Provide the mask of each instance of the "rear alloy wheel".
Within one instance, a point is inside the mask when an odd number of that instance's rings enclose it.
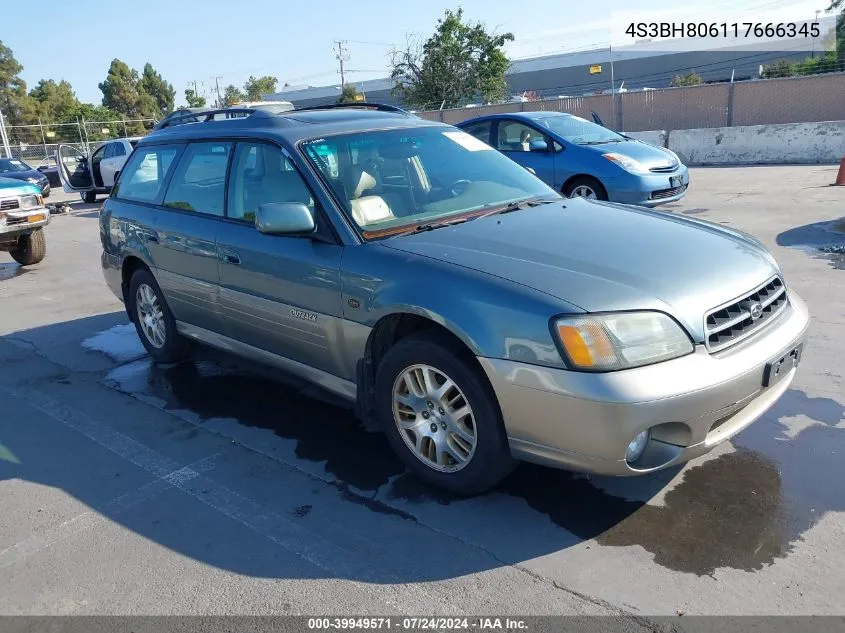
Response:
[[[18,240],[18,244],[10,250],[10,254],[16,262],[23,266],[36,264],[42,261],[46,255],[46,239],[42,229],[38,228],[28,235],[22,235]]]
[[[183,358],[186,352],[186,341],[177,331],[175,320],[166,303],[160,288],[151,273],[145,269],[139,269],[132,275],[129,292],[130,308],[138,336],[147,351],[155,361],[162,363],[174,362]]]
[[[511,456],[501,415],[495,395],[486,378],[469,355],[455,354],[455,342],[434,332],[420,332],[401,340],[389,349],[378,366],[375,385],[376,411],[393,448],[411,472],[427,482],[462,495],[478,494],[491,488],[512,470],[516,462]]]
[[[608,200],[607,192],[601,184],[596,179],[588,177],[580,177],[567,184],[563,192],[566,197],[571,198],[579,197],[594,200]]]

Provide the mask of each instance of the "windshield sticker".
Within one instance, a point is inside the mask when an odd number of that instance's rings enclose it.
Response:
[[[459,131],[450,131],[448,132],[443,132],[443,135],[452,140],[469,151],[475,151],[492,150],[493,148],[476,138],[467,133]]]

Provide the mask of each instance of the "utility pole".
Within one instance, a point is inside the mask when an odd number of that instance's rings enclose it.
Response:
[[[344,62],[349,60],[349,56],[345,48],[346,40],[336,40],[335,43],[337,47],[336,52],[336,57],[339,62],[339,71],[341,82],[341,92],[345,85]]]
[[[217,98],[217,102],[216,106],[218,109],[222,107],[222,103],[220,94],[219,83],[219,79],[223,77],[222,76],[220,77],[215,77],[215,82]]]

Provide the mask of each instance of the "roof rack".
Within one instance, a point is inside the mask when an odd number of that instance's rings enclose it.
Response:
[[[217,115],[225,114],[228,115],[236,115],[241,114],[244,116],[235,116],[226,118],[243,118],[257,115],[261,117],[270,117],[274,115],[263,110],[252,108],[229,107],[205,110],[198,112],[191,112],[187,111],[183,114],[174,114],[156,124],[153,129],[158,130],[178,125],[192,123],[213,121]]]
[[[403,114],[412,115],[411,113],[397,106],[380,103],[368,102],[352,102],[350,103],[334,103],[296,108],[296,111],[317,110],[339,109],[346,108],[367,108],[374,109],[378,111],[402,113]]]

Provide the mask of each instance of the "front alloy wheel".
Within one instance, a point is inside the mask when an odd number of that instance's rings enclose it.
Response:
[[[570,198],[579,197],[596,200],[598,197],[596,192],[588,185],[583,184],[574,188],[570,194]]]
[[[416,364],[407,368],[398,375],[393,387],[393,417],[399,433],[410,451],[420,460],[432,469],[448,473],[459,471],[469,463],[475,452],[477,431],[473,411],[465,395],[453,380],[443,372],[427,364]]]
[[[393,449],[408,469],[421,480],[461,495],[472,495],[488,490],[509,473],[515,465],[495,393],[475,358],[448,334],[424,329],[401,339],[390,347],[378,363],[373,391],[375,411]]]

